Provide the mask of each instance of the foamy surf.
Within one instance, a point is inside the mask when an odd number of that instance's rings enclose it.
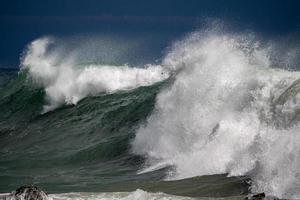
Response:
[[[194,198],[183,197],[165,194],[163,193],[152,193],[148,192],[138,189],[138,190],[131,192],[122,192],[102,193],[69,193],[63,194],[49,195],[49,197],[53,200],[191,200]]]
[[[170,195],[164,193],[158,192],[160,193],[152,193],[144,191],[140,189],[135,190],[137,191],[129,192],[111,192],[105,193],[83,192],[74,192],[70,193],[54,194],[50,194],[46,197],[44,197],[48,200],[192,200],[193,198]],[[6,194],[0,194],[0,199],[7,200],[22,200],[25,198],[22,196],[18,196],[20,197],[16,198],[8,193]]]

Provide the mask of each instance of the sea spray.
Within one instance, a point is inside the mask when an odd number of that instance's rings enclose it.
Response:
[[[300,77],[300,73],[271,68],[270,53],[273,49],[263,48],[253,38],[246,35],[214,34],[194,33],[186,39],[175,44],[164,60],[162,66],[177,73],[174,83],[169,87],[161,91],[157,97],[155,110],[144,125],[141,125],[132,144],[133,152],[149,158],[142,172],[147,172],[168,166],[172,166],[168,179],[181,179],[196,176],[225,173],[231,176],[240,176],[247,175],[252,178],[252,192],[265,192],[269,195],[288,198],[300,198],[300,171],[298,167],[300,163],[299,135],[300,127],[298,123],[299,118],[295,117],[293,123],[286,127],[282,118],[286,119],[290,112],[297,112],[300,98],[294,94],[284,104],[276,104],[276,100]]]

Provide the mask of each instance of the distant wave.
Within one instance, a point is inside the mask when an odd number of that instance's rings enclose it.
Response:
[[[155,110],[144,125],[141,125],[132,144],[133,151],[137,154],[144,156],[149,159],[141,173],[147,172],[168,166],[173,166],[168,179],[179,179],[210,174],[226,173],[230,176],[238,176],[247,175],[252,178],[252,192],[263,192],[283,198],[300,198],[300,126],[299,122],[300,116],[300,86],[299,82],[300,72],[272,68],[272,63],[270,59],[272,48],[263,48],[258,41],[248,35],[217,34],[211,33],[194,33],[182,41],[177,42],[164,60],[161,66],[178,72],[174,83],[159,93],[156,102]]]
[[[90,64],[88,65],[80,66],[70,57],[61,62],[57,59],[59,56],[59,52],[55,52],[50,54],[47,52],[49,44],[55,41],[50,38],[43,38],[34,41],[29,45],[23,57],[21,65],[22,70],[28,70],[30,77],[38,84],[45,88],[47,103],[44,107],[44,113],[53,110],[63,104],[75,104],[80,100],[89,95],[96,95],[102,92],[111,93],[115,91],[133,89],[142,86],[152,85],[154,83],[164,80],[169,76],[166,70],[159,66],[148,65],[143,68],[135,68],[127,66],[114,66]]]

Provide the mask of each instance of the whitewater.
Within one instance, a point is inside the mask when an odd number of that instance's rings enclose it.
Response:
[[[299,123],[299,72],[273,68],[270,55],[271,48],[262,48],[259,43],[243,36],[221,35],[208,35],[204,37],[200,33],[195,33],[185,40],[175,44],[172,51],[165,58],[162,65],[171,70],[179,71],[172,85],[161,91],[157,98],[155,110],[144,125],[140,127],[132,144],[134,152],[148,157],[148,161],[140,173],[166,166],[174,166],[170,173],[168,179],[179,179],[210,174],[228,174],[228,176],[236,176],[249,175],[252,180],[251,189],[253,193],[262,192],[282,198],[300,198],[299,144],[300,140],[299,133],[300,128]]]
[[[21,73],[28,73],[26,81],[44,90],[43,107],[39,115],[44,116],[64,106],[75,106],[88,97],[94,97],[132,91],[164,82],[155,98],[153,111],[134,128],[134,137],[130,137],[130,153],[146,159],[135,174],[141,175],[167,169],[164,181],[172,181],[207,175],[224,174],[229,177],[244,176],[251,178],[250,189],[252,193],[264,192],[268,195],[283,198],[300,199],[300,126],[299,122],[300,116],[300,72],[286,68],[297,55],[282,59],[281,66],[276,65],[273,58],[276,50],[272,45],[262,45],[260,41],[251,34],[232,34],[209,31],[207,32],[194,32],[172,45],[160,63],[139,66],[77,63],[72,55],[62,58],[59,51],[50,48],[55,39],[46,37],[33,41],[26,49],[21,59]],[[152,194],[140,190],[131,193],[93,194],[76,193],[51,195],[56,199],[175,199],[162,193]]]

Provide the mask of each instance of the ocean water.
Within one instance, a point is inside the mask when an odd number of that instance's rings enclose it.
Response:
[[[242,199],[248,195],[263,192],[272,197],[296,199],[300,198],[300,163],[299,108],[300,74],[291,63],[297,63],[299,50],[295,48],[278,56],[276,45],[270,44],[266,45],[252,34],[233,34],[212,30],[194,32],[173,43],[168,49],[161,61],[135,66],[127,64],[92,62],[84,62],[72,52],[67,56],[61,52],[56,39],[47,37],[39,38],[29,44],[22,55],[19,71],[0,71],[0,193],[7,193],[23,185],[37,185],[49,193],[49,198],[56,199],[216,199]]]

